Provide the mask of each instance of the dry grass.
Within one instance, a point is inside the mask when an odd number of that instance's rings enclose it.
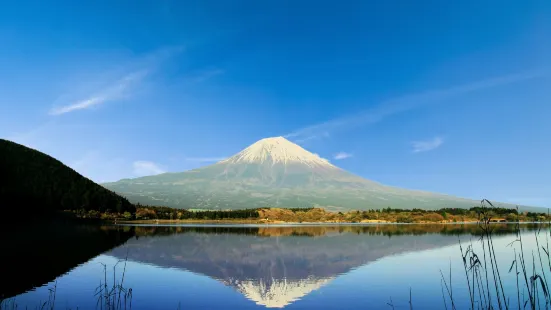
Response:
[[[549,249],[549,236],[551,232],[547,225],[545,236],[545,244],[540,246],[541,228],[534,235],[537,247],[527,255],[524,248],[524,244],[519,224],[516,224],[516,239],[508,245],[513,249],[514,257],[507,273],[514,273],[516,281],[515,289],[505,290],[503,285],[502,270],[500,270],[493,240],[494,227],[491,217],[483,211],[478,226],[481,232],[478,240],[483,251],[476,252],[472,242],[465,247],[460,242],[459,246],[464,268],[466,282],[469,294],[469,309],[533,309],[551,309],[551,301],[546,273],[551,271],[551,259]],[[441,271],[444,305],[446,309],[450,306],[452,310],[457,309],[452,287],[451,270],[447,279]],[[483,210],[488,205],[493,206],[488,200],[482,200]]]

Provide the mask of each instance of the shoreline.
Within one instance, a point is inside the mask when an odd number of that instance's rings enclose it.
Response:
[[[423,222],[407,223],[384,221],[370,220],[366,220],[359,222],[331,221],[315,222],[298,222],[269,220],[234,220],[230,219],[224,220],[172,220],[161,219],[157,220],[132,220],[114,221],[113,224],[121,224],[128,225],[137,224],[141,225],[146,224],[184,224],[189,225],[193,224],[202,225],[263,225],[267,226],[274,225],[291,225],[296,226],[305,225],[303,226],[312,225],[371,225],[375,224],[392,225],[458,225],[468,224],[470,225],[480,223],[477,221],[453,222],[449,221],[443,222]],[[520,222],[491,222],[491,224],[514,224],[518,223],[522,224],[539,223],[543,222],[534,222],[522,221]]]

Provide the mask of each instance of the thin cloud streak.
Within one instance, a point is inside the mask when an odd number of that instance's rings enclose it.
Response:
[[[437,149],[438,148],[444,143],[444,140],[440,137],[436,137],[434,138],[429,140],[421,141],[415,141],[411,143],[412,147],[412,152],[414,153],[425,152]]]
[[[108,102],[122,99],[131,95],[130,92],[131,88],[144,79],[148,75],[147,71],[142,70],[142,71],[133,72],[116,81],[111,85],[89,98],[60,107],[52,109],[49,114],[52,115],[59,115],[79,110],[86,109]]]
[[[376,107],[353,115],[334,119],[326,122],[302,128],[287,134],[283,137],[292,139],[296,142],[302,142],[315,139],[319,139],[329,135],[330,132],[351,128],[367,124],[376,123],[381,121],[385,118],[396,114],[416,109],[433,104],[437,104],[443,99],[476,91],[510,84],[544,76],[542,72],[529,72],[531,73],[514,74],[478,81],[471,83],[452,87],[445,89],[435,90],[394,98],[383,102]]]
[[[70,112],[76,110],[89,108],[89,107],[103,103],[107,99],[104,97],[93,97],[79,102],[77,102],[71,105],[65,106],[59,108],[55,108],[51,110],[50,115],[58,115]]]
[[[183,51],[183,47],[176,47],[174,48],[167,48],[161,49],[142,58],[126,68],[126,74],[109,82],[106,86],[94,92],[84,99],[74,101],[64,105],[52,108],[49,112],[49,115],[56,116],[79,110],[88,109],[108,102],[125,99],[132,96],[132,91],[136,89],[162,62],[180,52]]]
[[[337,160],[341,160],[346,159],[354,156],[353,155],[353,154],[345,152],[340,152],[336,154],[335,153],[334,159]]]

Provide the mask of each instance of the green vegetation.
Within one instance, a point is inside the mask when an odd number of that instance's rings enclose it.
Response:
[[[285,208],[293,212],[305,211],[309,211],[315,209],[312,207],[304,207],[300,208]]]
[[[138,208],[135,215],[135,219],[140,220],[156,219],[179,220],[210,220],[233,219],[255,219],[259,217],[259,213],[258,210],[251,209],[239,210],[230,210],[224,211],[220,210],[200,211],[169,208],[170,207],[146,206],[142,206],[139,204],[135,206]]]
[[[3,203],[14,203],[6,206],[3,211],[18,214],[24,212],[27,217],[37,214],[51,213],[55,211],[66,210],[79,210],[124,213],[125,211],[135,213],[135,208],[128,200],[82,176],[59,161],[43,153],[7,140],[0,139],[0,193]]]
[[[135,214],[128,213],[116,216],[94,212],[77,211],[77,214],[86,216],[92,213],[98,218],[109,219],[116,218],[130,220],[179,220],[202,221],[232,220],[237,221],[241,220],[254,221],[259,223],[282,222],[305,223],[309,222],[362,223],[376,222],[383,223],[448,223],[475,222],[483,220],[483,216],[489,216],[492,222],[537,222],[546,221],[551,218],[545,213],[519,212],[515,209],[495,208],[496,207],[486,208],[474,207],[470,209],[446,208],[437,210],[407,209],[396,209],[388,208],[376,210],[362,211],[332,212],[319,208],[268,208],[233,210],[202,210],[180,209],[156,206],[148,206],[137,204]]]

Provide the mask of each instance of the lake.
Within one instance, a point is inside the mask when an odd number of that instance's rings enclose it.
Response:
[[[441,275],[449,283],[451,274],[451,291],[456,309],[470,309],[471,303],[459,243],[465,247],[471,244],[480,256],[483,250],[479,241],[480,229],[476,224],[454,225],[326,225],[275,226],[233,225],[208,226],[174,225],[99,226],[66,224],[45,226],[37,229],[32,224],[3,234],[2,272],[4,279],[0,292],[8,299],[3,301],[4,309],[17,303],[18,309],[35,309],[55,296],[55,309],[99,309],[97,290],[105,280],[111,289],[113,282],[122,283],[121,309],[126,294],[127,308],[138,309],[257,309],[274,308],[297,309],[393,309],[410,309],[410,295],[413,309],[444,309],[444,299],[451,310],[451,302]],[[515,269],[509,270],[520,243],[509,244],[517,239],[515,225],[495,224],[492,241],[503,288],[511,305],[517,306],[517,297]],[[548,229],[532,224],[520,226],[528,274],[532,275],[532,251],[537,249],[536,234],[541,246],[547,243]],[[543,268],[549,270],[545,256]],[[495,272],[488,264],[488,272]]]

